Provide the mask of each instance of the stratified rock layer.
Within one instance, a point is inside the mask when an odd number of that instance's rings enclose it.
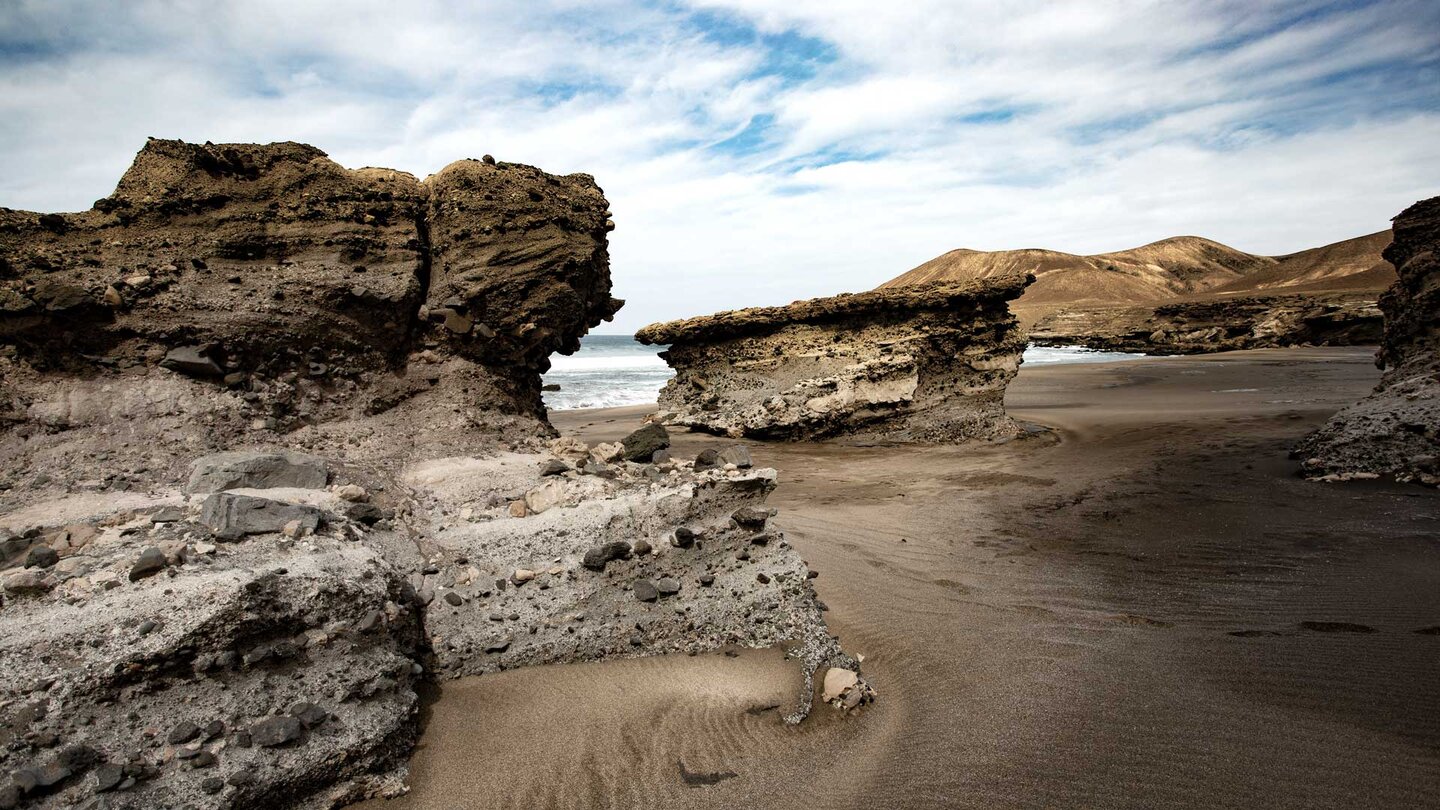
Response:
[[[1196,354],[1235,350],[1306,345],[1373,345],[1381,340],[1383,316],[1372,294],[1333,292],[1301,295],[1251,295],[1169,303],[1156,306],[1065,308],[1047,315],[1030,328],[1030,340],[1037,345],[1054,346],[1079,345],[1098,350],[1169,354]]]
[[[112,196],[73,216],[0,211],[0,743],[0,808],[326,807],[403,790],[404,762],[417,736],[420,682],[536,664],[783,643],[809,678],[819,666],[855,666],[826,631],[806,569],[762,507],[775,471],[750,469],[743,447],[725,451],[743,470],[704,460],[631,463],[622,444],[594,447],[552,436],[540,399],[540,371],[622,303],[610,297],[607,205],[593,179],[485,160],[456,162],[425,182],[385,169],[345,170],[303,144],[204,146],[152,139]],[[787,712],[796,721],[810,708],[808,689]],[[669,438],[651,429],[650,453],[649,462]]]
[[[1385,370],[1378,388],[1371,395],[1338,413],[1322,429],[1308,437],[1297,450],[1307,475],[1314,477],[1378,474],[1435,485],[1440,484],[1440,223],[1440,221],[1440,196],[1416,203],[1394,219],[1394,241],[1384,250],[1384,257],[1395,266],[1400,279],[1379,299],[1384,315],[1384,339],[1376,362]]]
[[[677,373],[660,394],[660,407],[675,423],[728,435],[800,439],[846,436],[902,441],[946,441],[1015,435],[1016,427],[1003,410],[1004,389],[1017,371],[1025,341],[1005,303],[1018,296],[1033,277],[1009,277],[968,283],[907,286],[799,302],[783,307],[748,309],[645,327],[636,338],[646,344],[670,344],[662,355]]]

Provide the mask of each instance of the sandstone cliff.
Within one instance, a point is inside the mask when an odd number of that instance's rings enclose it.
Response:
[[[727,435],[799,439],[846,436],[903,441],[945,441],[1015,435],[1017,427],[1003,412],[1004,389],[1016,373],[1025,343],[1005,303],[1019,295],[1032,278],[1012,276],[963,284],[917,285],[804,301],[781,307],[748,309],[648,326],[635,336],[644,344],[670,344],[662,355],[677,373],[660,394],[661,415],[679,424]]]
[[[826,663],[855,666],[826,631],[806,568],[761,504],[775,484],[775,471],[669,458],[657,427],[635,448],[553,439],[539,396],[540,371],[621,304],[610,296],[607,203],[592,178],[485,160],[456,162],[425,181],[384,169],[346,170],[304,144],[203,145],[151,140],[111,196],[79,215],[0,211],[0,730],[0,807],[323,807],[397,791],[418,727],[418,688],[426,681],[537,664],[784,643],[802,667],[806,688],[784,712],[796,721],[810,708],[812,673]]]
[[[1439,197],[1418,202],[1394,218],[1393,241],[1383,253],[1398,273],[1398,280],[1382,295],[1379,304],[1384,313],[1384,338],[1376,361],[1385,371],[1375,393],[1336,414],[1323,428],[1306,439],[1297,450],[1307,476],[1392,475],[1402,480],[1416,480],[1431,486],[1440,485],[1440,327],[1440,201]]]

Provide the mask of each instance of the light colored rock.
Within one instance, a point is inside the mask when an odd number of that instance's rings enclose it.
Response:
[[[336,488],[336,495],[343,500],[357,503],[369,501],[369,495],[364,488],[354,484],[347,484]]]
[[[624,447],[622,443],[618,442],[604,443],[595,445],[590,451],[590,457],[595,461],[601,463],[610,463],[619,460],[624,455]]]
[[[242,488],[263,489],[285,487],[317,489],[325,487],[328,476],[325,462],[318,457],[287,450],[272,451],[235,451],[216,454],[198,459],[192,464],[192,472],[186,488],[191,493],[210,493]]]
[[[826,672],[823,679],[822,700],[827,703],[837,699],[848,689],[856,685],[859,681],[859,674],[853,670],[831,666]]]
[[[530,490],[525,494],[524,503],[530,513],[539,514],[544,512],[562,502],[566,495],[566,486],[563,481],[552,479]]]

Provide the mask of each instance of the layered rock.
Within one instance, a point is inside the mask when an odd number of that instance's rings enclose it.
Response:
[[[1305,474],[1314,477],[1343,477],[1385,475],[1435,486],[1440,483],[1440,327],[1440,201],[1439,197],[1418,202],[1394,218],[1393,241],[1384,251],[1384,257],[1393,264],[1400,278],[1381,297],[1379,306],[1384,311],[1384,337],[1376,361],[1385,371],[1374,393],[1335,415],[1322,429],[1308,437],[1297,449]]]
[[[580,335],[614,313],[606,251],[609,206],[590,175],[553,176],[527,166],[476,160],[457,162],[423,182],[406,173],[383,169],[345,170],[316,148],[297,143],[205,145],[151,139],[111,195],[79,214],[41,214],[0,209],[0,337],[32,368],[93,374],[116,370],[135,376],[158,366],[248,393],[240,410],[286,429],[335,415],[341,391],[349,412],[377,412],[435,384],[437,375],[413,372],[412,354],[438,348],[454,360],[446,375],[463,381],[470,404],[543,422],[538,377],[553,351],[574,351]]]
[[[457,162],[425,182],[389,170],[345,170],[303,144],[215,146],[151,140],[113,196],[74,216],[0,211],[0,737],[0,807],[320,807],[397,791],[416,732],[419,683],[531,664],[787,643],[807,674],[824,665],[854,666],[826,632],[803,565],[763,509],[775,472],[668,460],[664,432],[652,428],[630,444],[591,448],[552,436],[539,397],[540,371],[621,303],[609,297],[606,202],[592,180],[487,160]],[[788,711],[798,720],[810,706],[808,691]]]
[[[1188,354],[1301,345],[1372,345],[1380,342],[1383,317],[1373,295],[1357,292],[1296,295],[1250,295],[1177,302],[1155,306],[1064,308],[1045,316],[1030,328],[1030,341],[1045,346],[1079,345],[1094,349],[1159,354]]]
[[[804,439],[845,436],[901,441],[941,441],[1012,436],[1018,428],[1003,412],[1004,389],[1018,369],[1025,341],[1005,303],[1019,296],[1032,277],[1011,276],[962,284],[911,285],[799,302],[782,307],[748,309],[648,326],[635,336],[644,344],[669,344],[661,355],[677,373],[660,394],[661,413],[674,423],[733,436]]]

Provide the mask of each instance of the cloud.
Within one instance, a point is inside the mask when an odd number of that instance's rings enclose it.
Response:
[[[1117,249],[1180,233],[1197,233],[1255,252],[1283,253],[1381,229],[1405,205],[1440,188],[1440,6],[1427,2],[1140,2],[1004,3],[921,0],[887,6],[856,0],[632,0],[445,3],[136,0],[126,4],[21,0],[0,6],[0,204],[37,210],[75,210],[108,193],[147,135],[219,141],[303,140],[348,165],[384,165],[426,175],[454,159],[488,153],[558,172],[588,171],[606,188],[619,228],[611,236],[616,292],[630,302],[611,329],[627,332],[649,321],[867,288],[951,247],[1043,246],[1085,253]]]

